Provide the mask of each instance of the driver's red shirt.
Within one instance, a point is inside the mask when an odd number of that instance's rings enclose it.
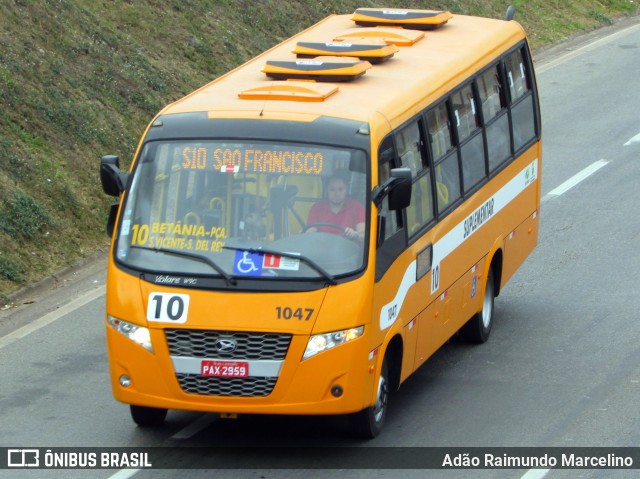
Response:
[[[336,224],[346,228],[350,228],[355,229],[357,224],[365,222],[365,209],[363,205],[354,199],[347,197],[340,211],[336,213],[331,211],[329,201],[323,200],[313,205],[308,215],[307,224],[311,227],[314,223],[323,222]],[[340,231],[334,228],[323,226],[317,226],[318,231],[340,234]]]

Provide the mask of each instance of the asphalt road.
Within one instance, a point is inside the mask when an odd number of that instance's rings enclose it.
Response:
[[[349,438],[343,418],[242,417],[237,420],[222,420],[213,415],[171,411],[165,427],[155,430],[140,430],[131,422],[127,407],[113,401],[108,378],[104,332],[104,265],[101,261],[69,274],[55,289],[32,291],[16,309],[0,312],[0,447],[161,446],[171,449],[198,446],[271,446],[285,450],[289,446],[423,447],[576,446],[640,446],[640,294],[640,197],[638,189],[640,170],[640,17],[537,54],[537,66],[543,116],[543,195],[540,241],[536,250],[496,300],[496,322],[489,342],[478,347],[451,340],[408,380],[394,397],[383,435],[367,443]],[[312,461],[307,471],[267,469],[275,463],[266,461],[263,468],[248,460],[246,470],[182,470],[180,478],[245,477],[251,478],[326,477],[329,473],[352,478],[388,477],[569,478],[640,477],[640,471],[608,470],[432,470],[344,469],[343,456],[329,453]],[[84,471],[0,471],[0,477],[94,477],[104,479],[176,477],[176,471],[123,469]]]

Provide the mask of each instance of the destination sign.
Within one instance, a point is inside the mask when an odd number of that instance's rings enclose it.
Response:
[[[228,148],[200,146],[196,147],[184,146],[181,151],[182,157],[181,168],[186,169],[195,169],[199,170],[210,169],[223,172],[276,173],[295,174],[321,175],[323,170],[324,156],[321,151],[301,148],[257,148],[247,144],[247,147],[235,148]]]

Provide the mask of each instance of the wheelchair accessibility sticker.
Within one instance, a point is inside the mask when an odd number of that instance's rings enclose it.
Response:
[[[281,270],[298,271],[300,267],[300,259],[271,254],[254,253],[246,251],[236,251],[234,261],[234,274],[238,275],[253,276],[260,276],[264,273],[267,275],[274,274],[276,270]]]
[[[263,260],[263,255],[259,253],[251,253],[247,251],[236,251],[234,262],[234,274],[250,276],[258,276],[262,274]]]

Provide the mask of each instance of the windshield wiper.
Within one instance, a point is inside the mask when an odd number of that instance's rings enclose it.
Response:
[[[336,285],[337,282],[333,275],[332,275],[314,261],[301,254],[283,252],[274,250],[266,249],[261,247],[257,248],[247,247],[240,247],[226,246],[226,245],[221,248],[236,251],[245,251],[254,254],[266,254],[300,260],[312,268],[322,276],[332,285]]]
[[[171,255],[184,258],[188,258],[207,264],[224,278],[228,286],[231,285],[235,286],[237,283],[236,279],[227,273],[218,265],[212,260],[206,256],[197,254],[161,248],[153,248],[135,245],[131,245],[129,249],[138,249]]]

